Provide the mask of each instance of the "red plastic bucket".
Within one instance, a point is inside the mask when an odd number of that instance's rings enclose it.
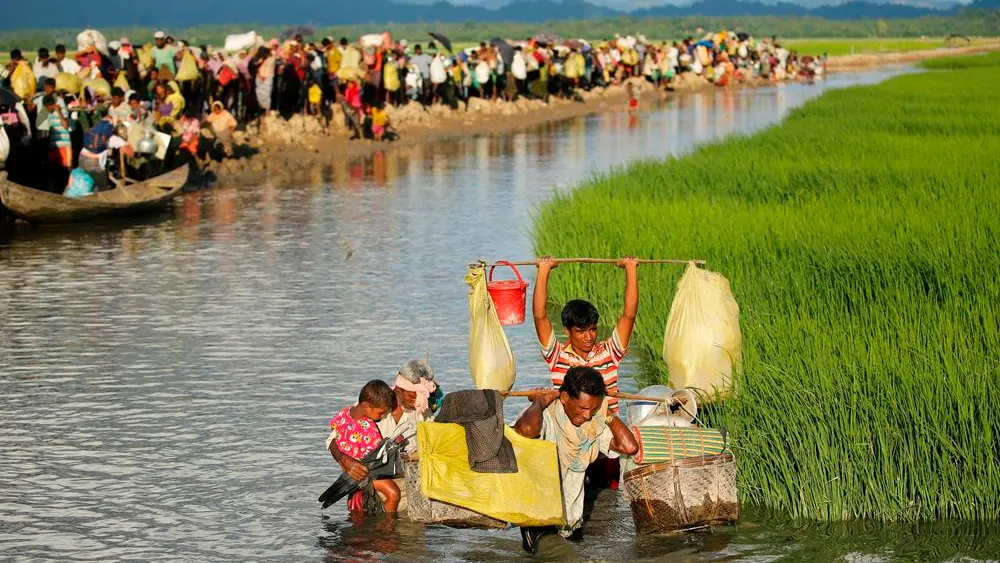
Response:
[[[501,325],[517,325],[525,322],[525,313],[526,291],[529,284],[523,280],[515,266],[508,261],[498,261],[496,265],[507,265],[512,269],[517,279],[513,280],[493,281],[492,277],[496,266],[490,268],[487,281],[487,289],[495,306]]]

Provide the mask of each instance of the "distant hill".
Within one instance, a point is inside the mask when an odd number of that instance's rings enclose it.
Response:
[[[441,1],[431,4],[400,3],[389,0],[280,0],[239,0],[238,5],[232,0],[174,0],[166,5],[150,2],[135,2],[122,9],[118,0],[92,0],[83,10],[78,0],[47,0],[42,11],[37,3],[13,1],[3,8],[0,29],[111,27],[188,27],[206,24],[265,22],[272,24],[354,25],[379,23],[454,22],[516,22],[535,23],[559,20],[586,20],[617,17],[652,18],[695,16],[723,17],[738,16],[811,16],[835,20],[910,18],[931,15],[948,16],[962,11],[978,9],[993,10],[1000,9],[1000,0],[978,0],[968,7],[942,10],[897,4],[874,3],[862,0],[810,8],[782,1],[770,5],[755,1],[723,0],[699,0],[687,6],[667,5],[625,12],[579,0],[516,0],[497,9],[453,4]]]

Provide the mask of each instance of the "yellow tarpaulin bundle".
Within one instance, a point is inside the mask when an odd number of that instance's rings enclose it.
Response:
[[[22,61],[17,63],[10,77],[11,88],[17,96],[25,100],[29,100],[36,92],[36,80],[31,67],[27,62]]]
[[[421,492],[429,498],[466,508],[502,521],[521,526],[562,525],[563,517],[560,478],[556,446],[552,442],[524,438],[509,428],[505,428],[505,435],[512,443],[518,466],[518,473],[477,473],[470,469],[464,428],[457,424],[422,422],[417,425],[417,441],[420,460]]]
[[[469,301],[470,318],[469,337],[469,359],[471,375],[477,389],[493,389],[501,391],[509,391],[513,386],[516,376],[516,364],[513,353],[499,320],[494,304],[487,290],[485,267],[471,266],[464,281],[470,286]]]
[[[145,43],[138,53],[139,61],[146,70],[155,68],[154,58],[152,54],[152,43]]]
[[[114,87],[120,88],[123,92],[127,92],[131,87],[128,81],[125,71],[120,71],[117,76],[114,83]]]
[[[720,274],[700,269],[691,262],[678,284],[678,289],[672,304],[665,331],[663,347],[663,358],[668,368],[670,386],[674,388],[692,388],[704,391],[704,400],[710,400],[717,389],[723,396],[731,389],[733,371],[740,369],[742,340],[739,322],[739,307],[731,291],[729,281]]]
[[[63,72],[56,75],[56,92],[71,93],[75,94],[80,92],[81,88],[81,80],[78,75],[70,73]]]
[[[197,63],[194,57],[190,51],[185,51],[181,61],[177,68],[177,72],[175,75],[175,80],[179,82],[190,81],[197,79],[199,77],[199,73]]]

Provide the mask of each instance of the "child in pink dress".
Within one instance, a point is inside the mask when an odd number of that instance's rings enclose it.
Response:
[[[359,460],[376,448],[383,437],[375,424],[395,409],[395,393],[389,385],[381,380],[374,380],[367,383],[361,390],[357,404],[343,408],[330,421],[331,434],[328,440],[328,448],[334,458],[348,475],[356,481],[360,481],[367,477],[368,470]],[[377,479],[373,481],[373,488],[385,498],[385,513],[395,513],[398,507],[401,494],[399,489],[392,479]]]

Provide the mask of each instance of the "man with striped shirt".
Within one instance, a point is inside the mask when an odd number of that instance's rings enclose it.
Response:
[[[553,385],[557,387],[561,386],[566,372],[573,366],[585,366],[594,368],[601,374],[608,392],[607,398],[609,414],[618,414],[618,399],[613,396],[618,390],[618,367],[628,348],[638,308],[638,284],[637,275],[638,261],[631,257],[621,258],[616,265],[625,270],[624,309],[610,338],[597,342],[597,328],[599,313],[591,303],[577,299],[568,302],[563,309],[561,319],[567,343],[559,342],[546,312],[548,276],[558,263],[547,256],[538,260],[538,274],[533,296],[533,313],[536,331],[542,350],[542,355],[551,372]]]

